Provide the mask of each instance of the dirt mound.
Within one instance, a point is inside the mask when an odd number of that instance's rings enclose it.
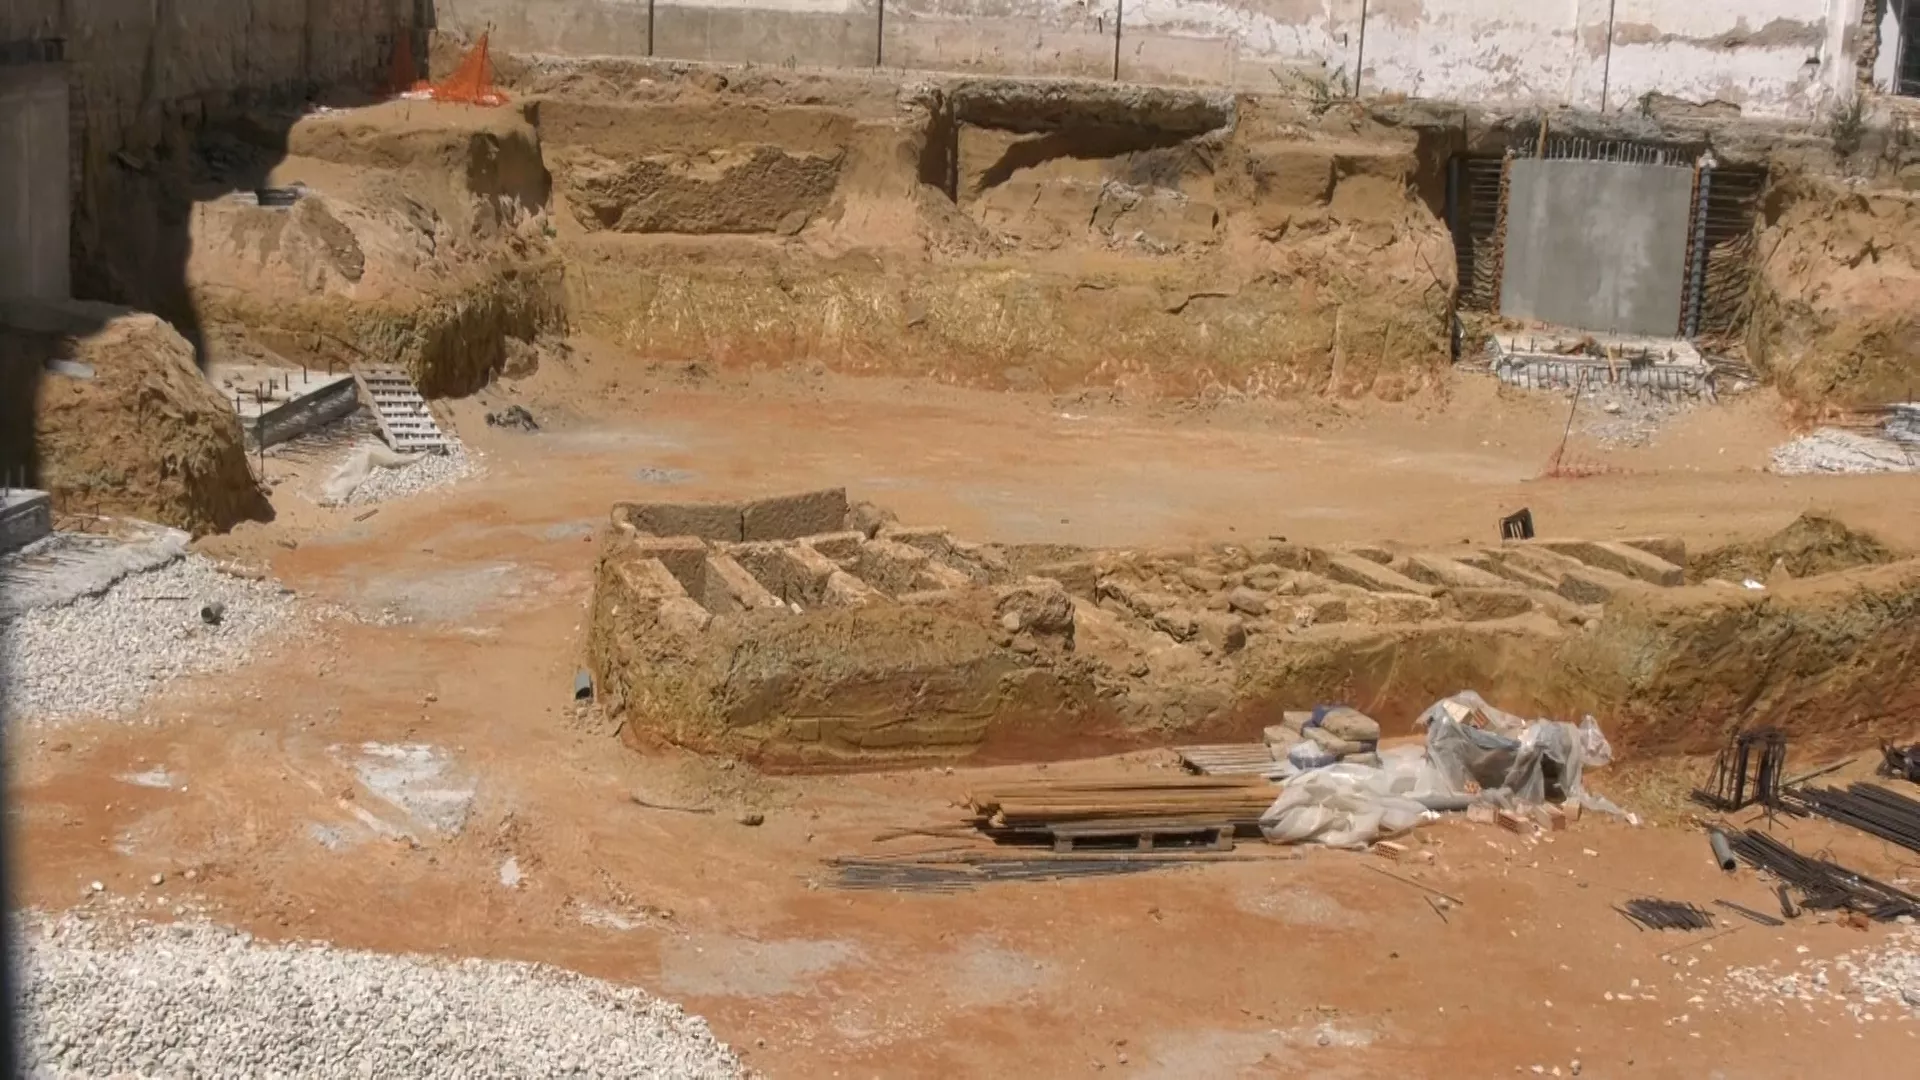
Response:
[[[271,509],[249,470],[239,418],[195,366],[193,351],[185,339],[158,317],[90,303],[39,308],[36,314],[8,320],[29,329],[0,329],[9,368],[51,358],[68,361],[39,375],[34,433],[38,483],[52,493],[57,512],[123,515],[162,523],[200,534],[228,529],[242,520],[270,518]]]
[[[1749,345],[1757,365],[1774,379],[1785,398],[1807,412],[1911,399],[1920,367],[1920,314],[1914,299],[1920,295],[1920,194],[1890,190],[1853,190],[1801,175],[1776,184],[1765,202],[1765,224],[1758,249],[1766,253]]]
[[[1818,512],[1806,512],[1773,536],[1757,542],[1730,545],[1702,552],[1690,559],[1687,569],[1689,581],[1703,582],[1714,578],[1736,582],[1750,578],[1766,581],[1777,563],[1794,579],[1893,562],[1897,556],[1870,534],[1856,531],[1834,517]]]

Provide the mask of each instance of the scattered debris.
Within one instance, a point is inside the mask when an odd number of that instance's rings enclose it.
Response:
[[[1368,863],[1367,867],[1377,873],[1420,890],[1432,896],[1443,900],[1454,906],[1465,906],[1465,901],[1461,899],[1414,880],[1393,873],[1375,864]]]
[[[1737,913],[1758,924],[1771,927],[1778,927],[1786,925],[1783,921],[1733,902],[1722,899],[1715,899],[1714,904]]]
[[[684,813],[710,815],[715,812],[711,807],[688,806],[653,802],[636,793],[630,795],[630,800],[636,805],[646,809]]]
[[[970,863],[934,864],[894,860],[836,859],[834,887],[850,890],[944,893],[964,891],[986,884],[1013,881],[1051,881],[1132,874],[1211,861],[1205,856],[1161,856],[1149,858],[1122,855],[1069,859],[1041,857],[1000,859]]]
[[[1771,455],[1772,472],[1783,475],[1904,473],[1920,469],[1920,454],[1914,446],[1878,435],[1831,428],[1822,428],[1776,448]]]
[[[514,404],[500,410],[485,414],[485,423],[490,427],[515,428],[529,432],[538,432],[540,426],[529,411],[521,405]]]
[[[1530,508],[1523,508],[1514,514],[1501,518],[1499,525],[1499,536],[1504,541],[1532,540],[1535,536],[1535,527]]]
[[[1650,898],[1636,898],[1615,909],[1630,921],[1647,930],[1696,930],[1709,929],[1714,925],[1712,915],[1694,904]]]
[[[1888,744],[1882,745],[1883,761],[1878,771],[1881,775],[1903,779],[1913,783],[1920,783],[1920,742],[1903,748]]]

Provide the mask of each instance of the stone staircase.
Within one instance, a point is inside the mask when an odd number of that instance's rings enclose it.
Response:
[[[362,396],[371,406],[386,441],[391,448],[401,453],[444,452],[450,448],[450,442],[438,427],[424,399],[405,370],[397,367],[369,367],[356,370],[355,375]]]

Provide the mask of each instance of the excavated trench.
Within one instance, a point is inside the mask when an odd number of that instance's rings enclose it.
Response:
[[[602,701],[634,746],[666,742],[782,767],[845,769],[931,759],[1032,760],[1182,743],[1255,741],[1283,710],[1339,703],[1361,707],[1395,736],[1432,702],[1468,687],[1524,715],[1601,716],[1616,746],[1642,755],[1709,751],[1736,727],[1776,726],[1796,737],[1870,739],[1901,732],[1918,704],[1909,620],[1920,614],[1920,566],[1829,519],[1806,518],[1766,542],[1694,554],[1672,538],[1417,549],[1388,544],[1318,548],[1275,541],[1150,551],[1009,548],[960,540],[943,530],[902,526],[837,489],[741,504],[619,504],[602,543],[589,641]],[[1758,591],[1726,577],[1763,562],[1768,586]]]

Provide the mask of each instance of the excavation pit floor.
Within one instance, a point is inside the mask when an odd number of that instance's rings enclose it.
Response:
[[[1650,821],[1638,828],[1589,816],[1547,843],[1456,820],[1414,838],[1433,863],[1390,867],[1466,902],[1440,916],[1417,889],[1380,876],[1370,855],[1241,845],[1248,860],[1081,881],[994,884],[951,896],[838,891],[827,858],[948,846],[929,837],[876,841],[885,830],[950,824],[968,787],[1001,777],[1176,768],[1164,749],[1096,761],[782,776],[675,750],[632,752],[571,696],[585,641],[597,528],[612,501],[741,499],[840,484],[915,521],[997,541],[1122,546],[1281,536],[1297,541],[1490,542],[1500,516],[1529,506],[1545,534],[1602,538],[1673,534],[1694,548],[1769,534],[1816,506],[1894,543],[1920,534],[1920,482],[1911,477],[1786,478],[1761,471],[1784,431],[1764,396],[1676,416],[1649,446],[1603,453],[1604,470],[1578,480],[1538,480],[1566,425],[1565,404],[1457,379],[1445,404],[1143,407],[1101,399],[972,394],[933,386],[791,374],[734,376],[596,363],[577,371],[549,370],[454,405],[459,434],[489,457],[485,475],[366,512],[277,497],[277,520],[199,544],[211,557],[263,567],[306,601],[367,612],[427,590],[402,619],[334,620],[320,639],[154,696],[138,719],[10,726],[19,904],[58,912],[78,906],[170,917],[177,906],[271,939],[322,939],[357,948],[543,961],[671,996],[769,1076],[1478,1076],[1581,1071],[1581,1076],[1878,1075],[1911,1050],[1919,1022],[1900,1003],[1821,998],[1749,1003],[1724,988],[1732,970],[1806,971],[1808,963],[1898,942],[1906,927],[1853,929],[1807,917],[1777,929],[1729,920],[1724,936],[1643,933],[1612,910],[1636,895],[1773,909],[1752,871],[1721,875],[1673,794],[1701,763],[1622,761],[1588,780]],[[400,836],[406,805],[353,750],[373,745],[446,765],[419,780],[427,809]],[[1881,845],[1820,822],[1785,822],[1781,834],[1885,878],[1901,874]],[[486,428],[483,414],[513,402],[533,411],[539,434]],[[1796,750],[1795,770],[1872,750],[1839,741]],[[269,481],[292,493],[313,465],[268,458]]]

